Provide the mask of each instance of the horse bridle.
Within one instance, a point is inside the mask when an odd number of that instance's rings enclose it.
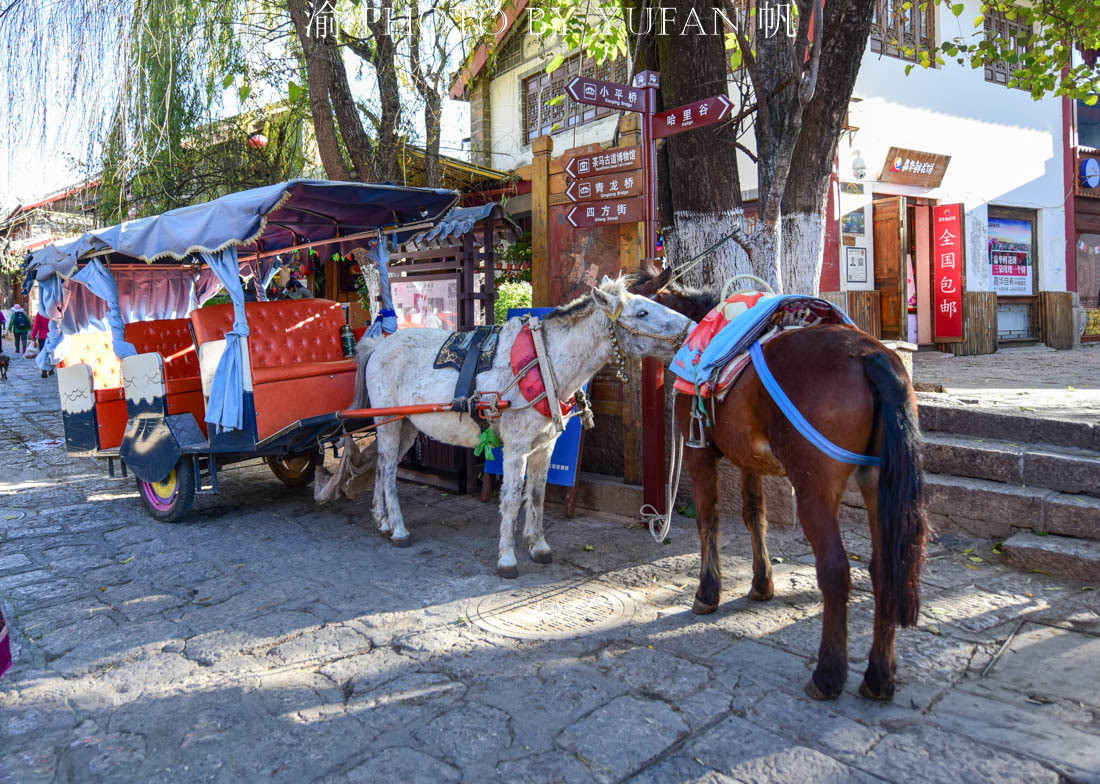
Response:
[[[682,344],[691,328],[691,323],[675,336],[660,335],[648,332],[626,325],[617,324],[627,301],[625,298],[619,302],[618,306],[613,314],[607,314],[609,319],[609,331],[617,356],[617,366],[616,375],[624,384],[629,381],[626,357],[619,340],[617,330],[621,329],[630,334],[637,337],[645,337],[676,345]]]

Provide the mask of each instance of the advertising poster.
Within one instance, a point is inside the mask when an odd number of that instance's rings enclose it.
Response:
[[[998,295],[1015,296],[1028,296],[1033,294],[1033,265],[1031,257],[1033,224],[1031,220],[990,217],[989,222],[989,254],[994,290]]]
[[[938,342],[960,342],[963,338],[963,272],[964,266],[963,243],[963,204],[933,206],[933,273],[934,339]]]

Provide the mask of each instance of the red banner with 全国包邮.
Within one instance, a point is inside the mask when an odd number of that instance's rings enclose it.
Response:
[[[964,279],[963,204],[933,206],[933,239],[932,248],[934,341],[939,342],[960,342],[963,338],[963,291]]]

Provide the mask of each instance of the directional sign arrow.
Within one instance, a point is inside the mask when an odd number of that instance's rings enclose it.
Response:
[[[566,190],[566,196],[573,202],[612,199],[623,199],[629,197],[641,195],[643,190],[643,178],[641,172],[625,172],[618,174],[601,175],[581,180],[575,180],[569,183]]]
[[[630,111],[643,112],[646,104],[644,92],[640,89],[627,85],[584,77],[574,77],[565,89],[575,101],[587,104]]]
[[[731,101],[724,95],[720,94],[653,115],[654,138],[663,138],[686,131],[715,124],[727,117],[732,107]]]
[[[580,155],[571,158],[565,167],[565,173],[570,177],[581,179],[593,176],[641,168],[642,161],[641,147],[636,146],[605,149],[599,152]]]
[[[583,228],[605,225],[637,222],[642,220],[642,199],[634,198],[610,200],[593,203],[584,203],[571,207],[566,217],[570,224],[575,228]]]

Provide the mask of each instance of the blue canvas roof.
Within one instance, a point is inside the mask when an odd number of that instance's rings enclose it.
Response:
[[[254,250],[275,251],[305,242],[314,242],[376,229],[437,220],[457,202],[458,194],[451,190],[364,183],[300,179],[230,194],[203,204],[184,207],[90,232],[80,237],[46,246],[33,252],[27,265],[28,276],[42,280],[56,273],[68,278],[82,254],[107,250],[132,259],[150,262],[162,258],[183,259],[198,251],[213,252],[235,244],[243,256]]]

